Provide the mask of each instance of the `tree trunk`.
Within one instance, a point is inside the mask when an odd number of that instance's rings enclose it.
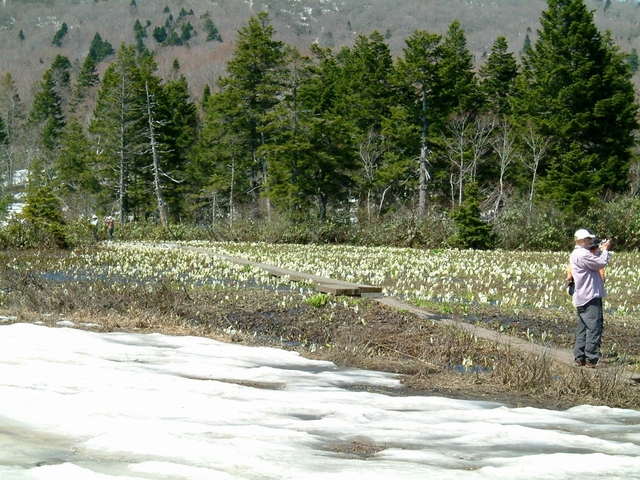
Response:
[[[168,228],[168,218],[166,206],[166,202],[164,201],[160,177],[161,173],[159,163],[158,147],[156,141],[153,123],[153,117],[151,96],[149,92],[148,82],[145,82],[146,97],[147,103],[147,114],[149,133],[149,137],[152,155],[153,163],[154,188],[156,196],[158,211],[161,223],[163,227]]]

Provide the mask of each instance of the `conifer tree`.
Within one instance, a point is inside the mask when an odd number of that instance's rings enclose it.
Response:
[[[509,115],[511,110],[510,103],[511,98],[515,91],[515,82],[518,72],[518,68],[514,53],[508,52],[508,45],[505,37],[500,36],[495,41],[486,63],[480,68],[479,75],[481,79],[480,89],[485,97],[485,110],[492,114],[500,116]]]
[[[638,108],[625,57],[613,43],[609,33],[601,34],[593,23],[593,13],[587,10],[583,0],[548,0],[548,7],[542,14],[539,38],[523,60],[523,72],[519,78],[518,111],[520,117],[530,119],[540,136],[551,136],[553,140],[540,167],[539,192],[569,212],[582,212],[605,192],[623,192],[627,186],[627,177],[634,140],[633,133],[638,127],[636,116]]]
[[[161,94],[161,104],[157,113],[158,119],[165,122],[158,127],[158,135],[164,146],[162,172],[164,179],[164,199],[168,207],[168,214],[176,221],[183,216],[186,210],[185,199],[185,173],[191,148],[197,135],[198,119],[198,113],[195,104],[191,101],[188,84],[184,75],[180,75],[177,79],[164,85]]]
[[[24,137],[25,108],[19,95],[16,83],[11,74],[8,73],[0,78],[0,110],[4,115],[5,130],[7,137],[7,145],[4,158],[6,167],[5,170],[5,178],[9,185],[12,185],[15,159],[16,156],[24,154],[24,149],[20,147],[20,139]]]
[[[87,55],[78,75],[74,92],[74,101],[77,103],[81,101],[84,97],[86,90],[99,83],[99,76],[97,72],[95,60],[91,55]]]
[[[474,113],[478,111],[481,101],[478,89],[477,79],[473,70],[473,58],[467,47],[466,35],[459,22],[455,20],[451,24],[443,39],[441,46],[441,59],[439,63],[439,82],[434,92],[438,98],[438,104],[445,113],[445,117],[455,113]]]
[[[60,201],[55,195],[49,179],[45,173],[46,167],[37,159],[31,166],[25,204],[20,216],[33,231],[33,235],[37,238],[39,242],[49,246],[64,248],[68,247],[67,239],[64,230],[65,221],[62,212],[62,206]]]
[[[61,26],[57,32],[55,34],[52,41],[52,45],[60,47],[62,46],[62,42],[63,38],[67,35],[68,31],[68,28],[67,24],[63,22]]]
[[[203,91],[202,103],[202,107],[205,108],[208,101],[211,96],[211,90],[209,84],[206,84]]]
[[[360,174],[356,176],[360,202],[368,218],[372,216],[386,185],[380,182],[380,175],[388,166],[386,160],[393,158],[386,155],[389,147],[382,132],[384,119],[389,118],[391,106],[396,103],[395,92],[392,82],[393,62],[389,47],[384,42],[384,36],[375,30],[370,36],[359,35],[353,48],[343,48],[336,57],[341,67],[341,77],[337,86],[336,113],[344,117],[353,139],[352,149],[357,156],[361,166]]]
[[[420,214],[426,214],[427,202],[428,182],[432,175],[431,168],[430,154],[433,149],[430,145],[430,136],[434,136],[429,127],[440,120],[443,113],[435,95],[439,82],[439,65],[442,57],[441,36],[424,31],[417,31],[405,41],[404,56],[398,59],[396,70],[396,82],[400,85],[404,85],[403,91],[402,116],[405,120],[405,144],[409,148],[408,152],[418,159],[417,171],[418,175],[418,210]]]
[[[2,185],[9,184],[8,178],[7,178],[10,173],[10,169],[8,167],[8,158],[9,154],[8,149],[9,141],[9,137],[7,133],[5,122],[2,116],[0,114],[0,165],[2,166],[2,170],[0,170],[0,182],[2,182]],[[6,164],[8,168],[4,168]]]
[[[141,94],[141,75],[136,59],[134,47],[123,44],[117,53],[116,59],[107,69],[105,73],[94,112],[94,118],[90,126],[90,132],[94,136],[97,155],[97,165],[104,187],[101,203],[117,207],[120,213],[120,222],[125,223],[132,210],[137,206],[134,191],[138,184],[139,173],[136,169],[136,159],[141,161],[141,153],[147,149],[144,136],[143,98]]]
[[[7,145],[9,143],[8,140],[9,139],[6,128],[5,122],[2,116],[0,116],[0,145],[3,146]]]
[[[238,160],[238,169],[244,177],[249,179],[251,186],[246,191],[250,191],[256,209],[262,189],[266,187],[268,168],[265,157],[258,155],[258,148],[268,142],[264,130],[266,113],[280,101],[281,87],[281,77],[285,59],[282,42],[274,40],[275,31],[271,25],[268,14],[261,11],[256,17],[251,17],[247,25],[239,30],[234,54],[227,65],[228,76],[222,79],[219,84],[222,91],[216,96],[222,96],[217,108],[223,108],[227,110],[220,115],[209,117],[209,121],[217,121],[224,119],[226,125],[213,128],[217,130],[226,131],[225,136],[232,135],[237,139],[234,143],[244,151]]]
[[[481,212],[480,208],[478,186],[472,182],[467,185],[465,189],[465,201],[451,212],[451,216],[456,224],[458,230],[456,235],[453,240],[454,245],[461,248],[468,248],[482,250],[490,249],[494,247],[496,241],[496,237],[490,225],[481,218]]]
[[[83,128],[76,118],[72,118],[62,133],[60,140],[60,153],[57,158],[55,167],[56,175],[54,185],[58,193],[70,210],[78,215],[89,215],[94,208],[94,197],[100,186],[93,170],[95,159],[91,145],[84,132]]]
[[[34,97],[32,108],[29,115],[29,125],[37,130],[43,145],[53,152],[61,132],[65,125],[64,115],[61,96],[58,92],[58,87],[59,83],[54,79],[55,73],[50,69],[43,74],[43,79],[40,83],[40,88]]]
[[[111,44],[107,41],[103,39],[97,31],[92,40],[89,50],[88,56],[92,58],[96,65],[97,64],[110,55],[113,55],[115,52]]]
[[[222,38],[219,32],[217,27],[209,16],[208,16],[203,19],[203,27],[206,33],[206,41],[213,41],[222,42]]]

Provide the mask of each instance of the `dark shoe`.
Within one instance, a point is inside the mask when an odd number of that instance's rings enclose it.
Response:
[[[574,365],[574,366],[581,367],[586,365],[586,361],[583,359],[576,359]]]
[[[596,368],[598,362],[593,363],[589,362],[586,362],[585,365],[586,368]]]

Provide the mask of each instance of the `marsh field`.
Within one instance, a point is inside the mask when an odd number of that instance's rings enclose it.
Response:
[[[98,331],[130,331],[203,336],[242,344],[274,346],[297,351],[309,358],[330,360],[339,365],[401,373],[405,393],[500,401],[514,406],[535,406],[560,409],[582,404],[640,409],[640,386],[629,380],[625,372],[640,372],[640,253],[615,253],[608,268],[602,367],[593,372],[563,364],[548,356],[537,356],[404,311],[390,308],[370,298],[336,297],[317,292],[313,285],[288,281],[287,277],[275,277],[258,268],[236,264],[181,247],[191,247],[330,278],[381,286],[384,293],[434,313],[436,317],[459,320],[552,348],[572,349],[575,325],[574,310],[564,282],[569,253],[453,250],[429,250],[321,245],[296,245],[213,242],[188,242],[177,244],[105,243],[89,248],[70,251],[5,251],[0,253],[0,324],[30,322],[63,327],[67,325]]]

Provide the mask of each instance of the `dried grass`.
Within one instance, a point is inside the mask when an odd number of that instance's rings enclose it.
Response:
[[[590,371],[564,366],[548,356],[535,356],[435,321],[421,319],[409,313],[390,309],[368,300],[343,299],[332,306],[312,307],[301,297],[284,309],[270,292],[259,289],[246,289],[240,301],[228,301],[237,291],[188,289],[180,285],[123,285],[116,289],[104,282],[55,282],[18,269],[0,271],[0,286],[3,314],[17,315],[16,321],[41,322],[54,327],[61,318],[72,320],[79,327],[103,332],[120,331],[204,336],[222,341],[296,349],[307,357],[330,360],[340,365],[380,370],[402,374],[407,393],[446,395],[455,397],[497,400],[518,405],[530,405],[560,408],[586,403],[632,408],[640,406],[639,388],[628,381],[623,367]]]

